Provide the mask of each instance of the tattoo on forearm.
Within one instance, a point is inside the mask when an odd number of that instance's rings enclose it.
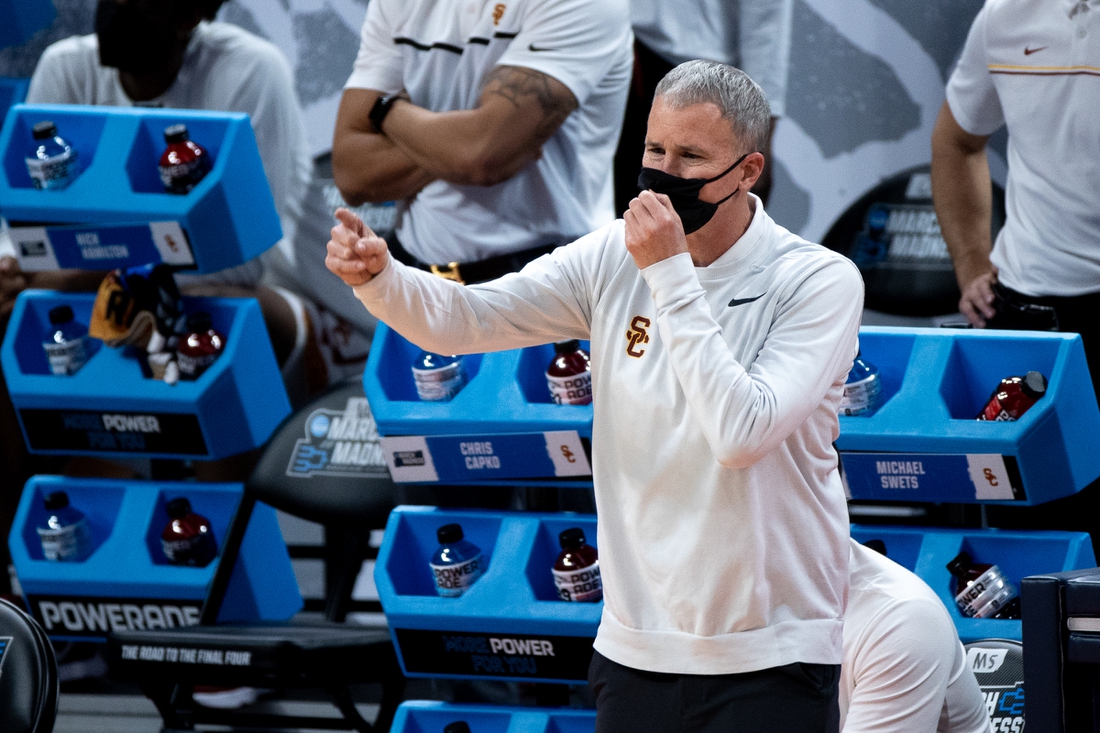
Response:
[[[578,105],[575,97],[564,84],[543,73],[523,67],[497,66],[484,78],[483,93],[498,95],[510,101],[518,109],[533,98],[538,104],[542,113],[542,118],[536,132],[539,141],[544,141],[552,135]]]

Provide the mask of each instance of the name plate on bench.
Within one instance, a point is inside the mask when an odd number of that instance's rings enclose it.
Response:
[[[195,266],[195,260],[188,238],[179,223],[173,220],[145,223],[85,226],[48,226],[14,227],[9,231],[21,269],[25,271],[50,271],[60,269],[107,270],[152,263],[160,263],[183,267]]]
[[[380,443],[394,482],[462,482],[522,478],[582,477],[591,475],[591,468],[578,432],[574,430],[534,433],[518,433],[510,434],[382,437]]]
[[[841,452],[841,458],[849,491],[852,499],[924,502],[1023,501],[1026,497],[1015,457],[996,454],[921,454]]]

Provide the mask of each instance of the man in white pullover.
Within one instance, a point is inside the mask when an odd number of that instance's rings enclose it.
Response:
[[[649,120],[641,180],[646,188],[621,219],[492,282],[466,287],[399,264],[358,218],[342,210],[328,246],[327,266],[349,284],[370,311],[415,343],[437,353],[470,353],[517,348],[570,338],[591,339],[594,403],[593,462],[605,604],[589,676],[597,699],[597,731],[837,731],[837,693],[848,576],[848,518],[832,442],[838,434],[837,406],[855,351],[863,297],[860,275],[849,261],[778,227],[749,190],[762,169],[770,109],[759,87],[738,69],[700,60],[675,68],[659,85]]]

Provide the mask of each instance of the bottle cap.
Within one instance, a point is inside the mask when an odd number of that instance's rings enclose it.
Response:
[[[876,538],[874,539],[870,539],[862,543],[866,547],[875,551],[884,556],[888,556],[886,544],[883,540]]]
[[[186,322],[186,327],[189,332],[202,333],[209,331],[212,327],[212,321],[209,313],[204,311],[196,311],[187,315]]]
[[[946,567],[953,576],[961,576],[973,563],[971,556],[965,551],[961,551],[957,556],[947,563]]]
[[[72,321],[74,317],[73,311],[70,305],[65,304],[52,308],[48,314],[49,320],[52,325],[60,325]]]
[[[166,509],[170,518],[175,519],[180,519],[192,513],[192,509],[188,499],[185,497],[179,497],[168,502]]]
[[[187,141],[189,138],[188,130],[185,124],[176,124],[165,128],[164,135],[166,142],[170,144]]]
[[[32,128],[32,135],[35,140],[42,140],[51,138],[57,136],[57,129],[55,123],[47,120],[36,123]]]
[[[53,511],[65,508],[70,505],[69,499],[67,495],[64,491],[56,491],[45,496],[44,501],[45,508],[49,511]]]
[[[572,353],[578,350],[579,346],[579,340],[575,339],[573,339],[560,342],[554,343],[554,349],[557,354],[565,354]]]
[[[563,530],[559,535],[559,542],[563,550],[574,550],[586,544],[586,540],[583,529],[576,527]]]
[[[460,541],[464,539],[464,534],[460,525],[456,523],[440,526],[437,531],[437,538],[440,544],[449,544]]]
[[[1021,381],[1021,389],[1025,395],[1033,399],[1039,399],[1044,395],[1047,389],[1047,380],[1039,371],[1029,371]]]
[[[449,724],[443,729],[444,733],[470,733],[469,725],[464,721],[456,721]]]

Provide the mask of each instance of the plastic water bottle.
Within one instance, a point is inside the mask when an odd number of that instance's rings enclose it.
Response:
[[[35,143],[25,160],[34,188],[42,190],[58,190],[67,187],[76,176],[78,152],[69,143],[59,136],[56,126],[52,121],[43,121],[33,125],[32,132]]]
[[[166,557],[172,564],[189,566],[204,567],[217,556],[217,544],[209,520],[193,511],[187,498],[179,497],[169,502],[166,507],[170,520],[162,532],[162,548]]]
[[[564,601],[579,602],[599,602],[602,598],[602,582],[596,548],[587,544],[583,530],[579,528],[569,528],[559,534],[559,541],[562,551],[558,556],[553,567],[553,575],[559,597]]]
[[[480,548],[464,539],[464,534],[460,525],[453,523],[438,527],[437,538],[440,544],[430,562],[437,593],[444,597],[459,597],[480,577],[484,570],[484,564]]]
[[[90,353],[87,327],[74,320],[74,314],[70,305],[60,305],[50,310],[48,314],[52,330],[43,344],[52,374],[58,375],[73,375],[88,361]]]
[[[180,378],[186,380],[197,380],[204,371],[214,363],[225,349],[225,336],[213,328],[210,314],[202,311],[198,311],[187,315],[186,326],[187,332],[179,340],[177,347],[177,358]]]
[[[1017,588],[1006,578],[997,565],[975,563],[967,552],[963,551],[947,564],[947,569],[957,579],[955,601],[962,616],[977,618],[1020,619],[1020,604]]]
[[[554,344],[555,355],[546,372],[547,380],[552,399],[555,404],[574,405],[584,405],[592,403],[592,392],[590,362],[589,354],[579,346],[579,341],[575,339]]]
[[[412,371],[418,395],[422,401],[447,401],[453,398],[468,382],[462,357],[438,355],[427,351],[422,351],[413,362]]]
[[[70,505],[68,495],[62,491],[55,491],[43,498],[47,516],[36,528],[46,560],[76,562],[82,561],[90,555],[92,545],[90,529],[84,514]]]
[[[847,379],[840,405],[839,415],[850,416],[869,415],[874,413],[880,406],[882,402],[882,385],[878,368],[864,359],[858,353]]]
[[[183,124],[177,124],[164,129],[164,136],[168,145],[162,154],[159,161],[158,172],[167,192],[182,195],[190,192],[206,175],[211,169],[212,165],[210,156],[205,148],[190,140],[187,127]]]
[[[980,421],[1014,421],[1018,419],[1040,399],[1044,396],[1047,389],[1047,380],[1039,371],[1030,371],[1024,376],[1007,377],[1001,381],[976,419]]]

